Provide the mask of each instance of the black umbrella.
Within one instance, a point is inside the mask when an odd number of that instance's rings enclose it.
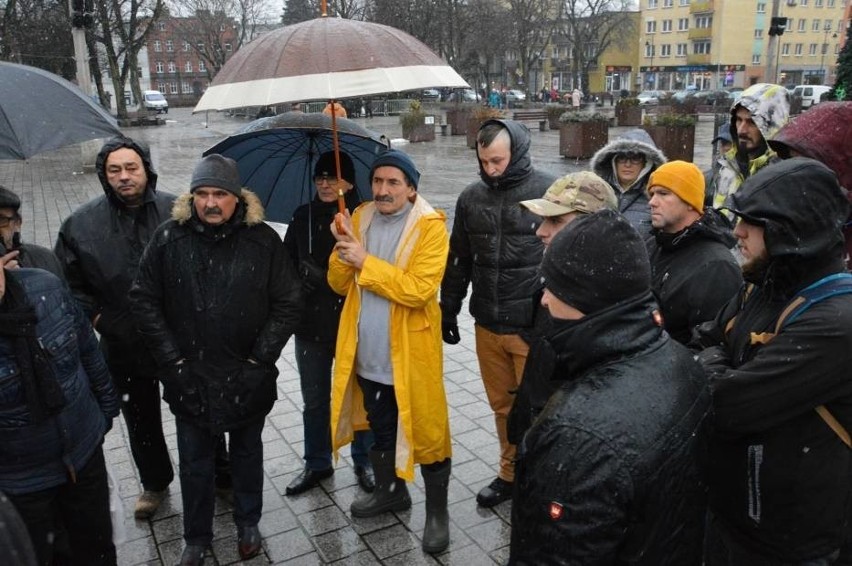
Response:
[[[0,160],[20,160],[68,145],[98,138],[111,137],[121,133],[115,119],[89,98],[76,86],[55,74],[33,67],[0,61]]]
[[[269,220],[288,223],[297,207],[312,200],[315,193],[313,178],[314,165],[321,154],[333,150],[332,119],[326,115],[289,112],[272,117],[256,120],[204,152],[204,156],[216,153],[232,158],[237,162],[242,183],[260,197]],[[336,121],[340,150],[352,157],[356,178],[355,189],[362,201],[372,199],[369,173],[375,157],[391,146],[385,136],[366,129],[351,120],[339,118]]]

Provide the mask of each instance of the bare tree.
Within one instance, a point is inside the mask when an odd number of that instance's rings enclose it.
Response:
[[[21,63],[45,69],[70,79],[75,76],[75,67],[71,34],[71,24],[67,0],[9,0],[0,4],[3,8],[0,23],[0,59]]]
[[[96,8],[96,29],[94,33],[97,42],[103,45],[107,66],[116,96],[116,107],[119,118],[127,118],[126,104],[122,94],[128,82],[135,100],[141,100],[141,91],[139,81],[138,53],[145,45],[150,31],[162,15],[164,8],[164,0],[104,0],[94,3]]]
[[[466,40],[460,49],[460,53],[453,62],[455,68],[465,77],[474,77],[477,84],[487,84],[490,77],[490,71],[500,67],[505,56],[506,43],[494,39],[509,37],[511,32],[511,18],[508,10],[500,0],[470,0],[466,7],[464,19],[459,22],[460,32],[466,35]],[[470,29],[476,29],[475,33],[469,33]]]
[[[517,55],[519,76],[523,77],[525,87],[529,90],[534,90],[535,85],[530,85],[530,72],[533,65],[542,59],[544,50],[551,40],[560,9],[560,0],[508,0],[513,28],[513,40]]]
[[[574,84],[588,86],[588,74],[598,63],[599,57],[613,45],[627,50],[629,39],[633,31],[633,24],[629,12],[632,5],[631,0],[564,0],[560,31],[566,35],[572,47],[571,66]]]

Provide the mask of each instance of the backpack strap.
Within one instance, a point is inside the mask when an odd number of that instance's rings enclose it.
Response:
[[[852,274],[846,273],[838,273],[823,278],[804,289],[790,301],[781,313],[776,323],[774,333],[751,333],[752,344],[765,344],[772,340],[785,326],[796,319],[812,305],[834,296],[852,293]],[[847,447],[852,448],[852,438],[849,433],[824,404],[814,409]]]

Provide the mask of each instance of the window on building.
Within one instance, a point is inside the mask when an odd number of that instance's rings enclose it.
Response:
[[[760,62],[761,58],[760,54],[753,54],[752,59],[752,65],[760,65]]]
[[[711,50],[711,43],[708,41],[698,41],[693,44],[693,54],[710,54]]]
[[[645,57],[648,58],[653,58],[655,54],[655,47],[653,44],[647,43],[645,45]]]
[[[665,44],[661,46],[660,53],[661,57],[671,57],[671,45],[669,44]]]
[[[662,31],[665,33],[670,33],[672,30],[672,20],[663,20],[662,23]]]
[[[798,20],[798,32],[802,32],[806,31],[806,19],[803,18]]]
[[[820,8],[824,7],[823,6],[823,0],[815,0],[815,7]]]
[[[827,7],[830,8],[834,8],[836,3],[835,0],[827,0]]]
[[[166,83],[162,82],[158,82],[157,85],[157,90],[161,92],[166,92]]]
[[[206,72],[206,66],[204,61],[202,60],[200,60],[198,66],[199,72]]]
[[[704,29],[713,27],[712,26],[713,19],[711,15],[704,15],[700,16],[696,16],[695,21],[695,27]]]
[[[171,60],[168,64],[168,72],[171,73],[175,73],[176,71],[176,66],[174,62],[172,61]]]
[[[158,22],[158,28],[160,31],[164,31],[166,30],[166,26],[165,22]]]
[[[808,0],[799,0],[799,4],[804,7],[807,6],[808,6]]]
[[[157,73],[163,73],[164,71],[164,65],[162,61],[157,61],[155,64],[155,68]]]
[[[789,50],[790,44],[788,43],[784,43],[781,47],[781,55],[784,56],[788,56],[789,54],[790,48]]]
[[[679,5],[682,6],[687,6],[690,4],[690,0],[679,0]]]
[[[166,51],[169,52],[173,52],[174,50],[173,40],[166,40]]]
[[[678,30],[681,31],[685,31],[689,29],[689,19],[687,18],[680,18],[678,21]]]
[[[798,42],[795,46],[795,50],[794,52],[795,56],[801,56],[803,51],[803,44]]]
[[[656,21],[652,20],[648,20],[647,22],[646,20],[646,33],[655,33],[656,31]]]
[[[830,32],[832,29],[832,21],[828,19],[827,18],[824,22],[823,30],[824,32],[826,31]],[[840,27],[836,28],[840,30]]]
[[[812,26],[811,31],[820,31],[821,27],[821,20],[819,19],[816,19],[812,20]]]
[[[757,13],[765,13],[766,11],[766,3],[764,2],[758,2],[757,5]]]
[[[178,94],[178,85],[176,82],[172,82],[170,83],[169,84],[169,90],[170,94]]]
[[[187,81],[183,81],[181,85],[182,92],[185,94],[191,94],[192,92],[192,87],[191,83]]]
[[[161,52],[162,49],[161,42],[160,40],[154,40],[153,44],[155,53],[156,52]]]
[[[184,65],[184,71],[187,73],[191,73],[193,70],[193,66],[191,61],[186,61]]]
[[[673,6],[673,0],[664,0],[663,3],[663,7],[666,8],[672,8]]]
[[[232,44],[230,43],[225,43],[224,46],[225,52],[229,52],[228,53],[232,51]]]
[[[754,38],[757,39],[761,39],[763,36],[763,30],[761,29],[755,29],[754,32]]]
[[[677,56],[681,57],[685,57],[688,53],[688,44],[686,43],[681,43],[677,44]]]
[[[183,43],[183,51],[185,52],[189,52],[190,48],[190,46],[189,42],[185,41]]]
[[[658,1],[656,0],[648,0],[647,7],[650,9],[656,9],[658,5]]]
[[[202,42],[198,42],[200,43],[197,43],[197,48],[199,52],[204,52],[205,46],[206,45]]]
[[[809,55],[814,57],[817,53],[817,44],[812,42],[809,46]]]

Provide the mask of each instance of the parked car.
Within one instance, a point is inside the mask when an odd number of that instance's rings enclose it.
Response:
[[[524,92],[516,89],[511,89],[506,92],[506,102],[509,107],[519,106],[526,100],[526,96]]]
[[[441,94],[439,90],[432,88],[428,89],[421,90],[421,99],[424,101],[432,101],[437,102],[441,100]]]
[[[637,97],[640,104],[657,104],[662,97],[664,93],[658,90],[647,90],[639,93]]]
[[[801,97],[802,101],[802,109],[808,108],[820,102],[821,95],[831,90],[831,87],[823,85],[797,85],[793,91],[793,95]]]
[[[476,93],[476,92],[471,89],[461,89],[452,91],[447,98],[447,101],[452,102],[478,102],[479,98]]]
[[[168,101],[160,91],[154,90],[145,90],[143,93],[143,101],[141,105],[148,111],[155,111],[158,113],[168,113]]]

